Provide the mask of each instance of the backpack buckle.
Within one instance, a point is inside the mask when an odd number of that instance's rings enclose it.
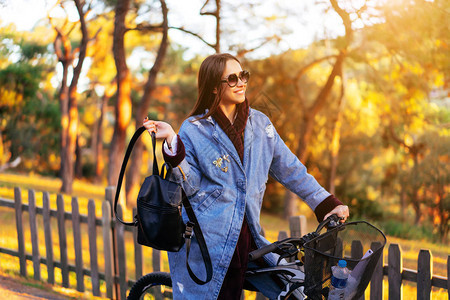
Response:
[[[186,225],[185,233],[183,235],[184,238],[187,239],[191,239],[192,237],[193,228],[195,224],[196,223],[194,223],[190,221],[188,221]]]

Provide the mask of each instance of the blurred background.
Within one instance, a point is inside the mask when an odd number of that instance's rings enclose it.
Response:
[[[446,0],[341,0],[265,1],[201,0],[182,1],[80,0],[50,1],[0,0],[0,185],[4,187],[40,179],[52,182],[46,187],[68,195],[75,194],[74,185],[87,184],[91,190],[115,185],[128,141],[145,116],[170,122],[176,130],[194,105],[197,96],[196,77],[200,63],[206,56],[218,52],[228,52],[238,57],[251,74],[247,95],[251,106],[267,114],[290,149],[298,156],[320,183],[351,208],[351,218],[368,220],[379,226],[389,235],[412,241],[448,245],[450,216],[450,150],[450,56],[449,48],[450,2]],[[128,169],[123,204],[129,209],[135,206],[136,195],[143,178],[151,172],[151,146],[146,135],[134,151]],[[298,199],[273,180],[269,180],[263,205],[263,213],[279,218],[311,213]]]

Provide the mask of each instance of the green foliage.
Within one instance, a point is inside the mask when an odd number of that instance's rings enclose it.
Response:
[[[369,200],[367,196],[366,191],[361,191],[354,193],[348,194],[341,198],[342,201],[351,207],[351,213],[352,219],[374,220],[378,220],[383,218],[383,204],[378,201]]]
[[[22,60],[24,61],[28,61],[35,58],[43,55],[47,53],[48,51],[48,47],[47,45],[39,44],[40,43],[22,41],[20,47],[21,45],[21,50]]]
[[[378,224],[383,231],[387,235],[404,238],[410,240],[426,240],[434,242],[438,242],[437,236],[433,234],[433,230],[431,226],[424,225],[414,226],[414,230],[411,230],[411,224],[403,221],[397,220],[393,218],[387,218]]]
[[[20,167],[24,170],[31,170],[48,174],[55,174],[55,163],[58,152],[60,120],[59,106],[52,96],[51,91],[47,91],[41,88],[47,77],[49,68],[46,58],[47,45],[16,39],[13,33],[8,33],[11,42],[8,46],[9,51],[3,52],[9,56],[0,58],[9,61],[4,69],[0,69],[0,117],[3,121],[0,125],[1,138],[7,149],[0,158],[2,162],[21,156],[23,163]],[[15,62],[11,62],[11,56],[15,56]]]
[[[32,97],[37,91],[41,80],[43,76],[44,66],[39,65],[35,66],[30,64],[26,62],[19,62],[17,63],[8,65],[4,70],[0,70],[0,84],[3,88],[16,91],[26,98]]]

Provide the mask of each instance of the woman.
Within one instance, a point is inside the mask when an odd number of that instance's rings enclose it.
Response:
[[[163,150],[165,160],[174,166],[173,179],[181,183],[196,214],[206,241],[213,265],[213,278],[207,285],[197,285],[192,281],[185,267],[185,248],[175,253],[169,253],[169,261],[175,299],[240,299],[250,251],[268,244],[267,240],[260,235],[261,229],[259,222],[262,201],[269,174],[304,200],[314,211],[319,221],[331,214],[336,213],[345,220],[349,214],[348,207],[343,205],[339,200],[322,188],[312,176],[308,174],[305,167],[283,142],[270,121],[264,114],[249,107],[245,95],[249,73],[243,69],[237,58],[228,54],[215,54],[206,58],[201,65],[198,76],[198,99],[189,118],[182,123],[178,136],[168,123],[144,119],[144,125],[149,132],[155,132],[157,138],[165,139]],[[271,299],[280,292],[276,278],[253,278],[251,284]],[[199,279],[205,271],[199,248],[194,238],[189,262]],[[277,259],[274,255],[265,255],[263,264],[274,265]]]

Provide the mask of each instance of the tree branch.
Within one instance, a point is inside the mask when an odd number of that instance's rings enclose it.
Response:
[[[294,78],[295,81],[297,81],[310,69],[315,65],[329,59],[338,57],[336,56],[338,55],[331,55],[327,56],[320,58],[314,60],[303,67],[297,72]]]
[[[238,50],[236,56],[238,57],[242,57],[246,54],[254,51],[260,48],[265,45],[271,41],[275,39],[275,40],[278,39],[279,41],[279,37],[275,35],[274,36],[268,37],[266,37],[262,43],[257,46],[254,47],[249,49],[242,49]]]
[[[353,38],[353,34],[352,25],[351,19],[349,13],[344,10],[338,5],[337,0],[330,0],[330,2],[334,10],[338,13],[342,20],[345,28],[345,36],[347,43],[346,47],[348,47],[350,44]]]
[[[201,40],[201,41],[210,47],[214,49],[215,49],[216,45],[214,44],[209,43],[205,40],[199,35],[198,34],[191,31],[187,30],[182,27],[176,27],[170,26],[169,29],[176,29],[194,36]]]
[[[158,25],[154,25],[143,23],[141,23],[136,26],[137,27],[131,28],[126,28],[125,32],[132,31],[151,32],[163,32],[163,24]]]
[[[87,50],[87,46],[89,39],[87,27],[85,19],[85,15],[82,8],[83,8],[84,1],[83,0],[83,4],[78,0],[74,0],[74,1],[76,5],[80,20],[81,30],[82,34],[82,38],[80,46],[78,49],[79,50],[78,61],[73,71],[73,75],[72,82],[70,88],[70,90],[74,89],[76,86],[78,82],[79,77],[81,73],[82,66],[86,55]]]
[[[325,103],[330,93],[334,83],[335,78],[341,73],[341,68],[346,55],[344,52],[340,52],[338,56],[337,56],[332,70],[324,87],[322,88],[313,105],[312,105],[310,113],[314,115],[318,113]]]
[[[200,15],[209,15],[213,16],[217,18],[218,16],[218,10],[217,10],[213,12],[208,12],[204,11],[205,6],[209,3],[209,0],[207,0],[201,8],[200,11]]]

